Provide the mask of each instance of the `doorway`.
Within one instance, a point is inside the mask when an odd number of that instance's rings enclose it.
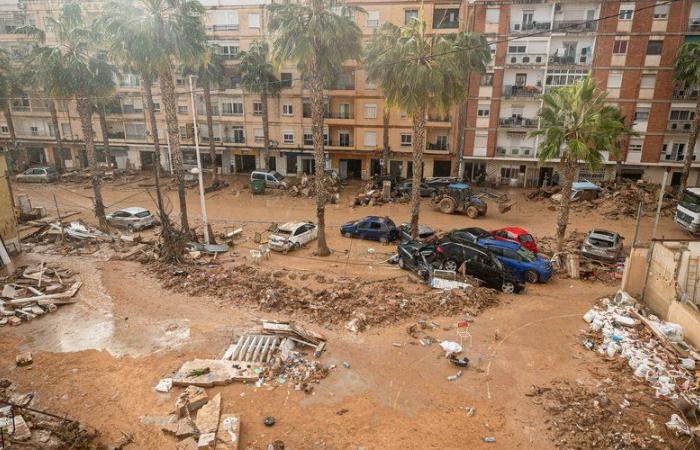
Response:
[[[269,170],[275,170],[276,172],[276,157],[274,156],[269,156],[267,159],[267,166]]]
[[[312,157],[308,159],[302,159],[302,171],[308,175],[316,174],[315,173],[315,161]]]
[[[382,164],[380,159],[371,159],[370,164],[370,176],[377,176],[381,175]]]
[[[673,172],[672,174],[671,181],[670,185],[676,190],[680,185],[682,174],[682,172]]]
[[[297,156],[294,154],[287,154],[286,157],[286,174],[289,175],[295,175],[298,173]]]
[[[402,176],[403,168],[403,161],[390,161],[389,166],[389,174],[393,176]]]
[[[349,178],[354,179],[361,179],[362,161],[359,159],[340,159],[339,175],[341,179],[345,179]]]
[[[539,172],[538,181],[538,186],[542,186],[544,181],[546,175],[547,180],[551,183],[551,181],[554,169],[551,167],[541,167]]]
[[[235,161],[236,171],[239,173],[244,172],[242,173],[247,173],[251,172],[255,170],[256,166],[255,156],[251,155],[235,155]]]
[[[139,154],[140,154],[141,168],[143,170],[151,170],[153,169],[154,159],[154,152],[144,151],[140,151]]]
[[[450,176],[451,168],[451,161],[447,160],[448,161],[441,161],[434,161],[433,176],[436,177],[446,177]]]

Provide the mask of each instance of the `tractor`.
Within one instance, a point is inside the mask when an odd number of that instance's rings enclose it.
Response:
[[[480,216],[486,215],[487,209],[487,205],[484,199],[486,197],[498,200],[499,213],[504,213],[510,210],[514,204],[505,194],[489,191],[472,192],[469,184],[463,183],[453,183],[443,190],[437,193],[431,200],[432,206],[437,209],[446,214],[451,214],[455,212],[465,213],[470,218],[474,219]]]

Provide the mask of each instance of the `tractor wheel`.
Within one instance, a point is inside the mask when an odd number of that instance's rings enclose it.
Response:
[[[456,207],[455,201],[452,198],[446,197],[439,201],[439,208],[441,212],[447,214],[451,214],[455,211]]]
[[[484,205],[483,212],[482,210],[479,214],[482,216],[485,216],[487,212],[488,207],[487,204],[484,204]]]
[[[479,211],[477,207],[473,206],[469,206],[466,210],[466,213],[468,217],[472,219],[476,219],[479,215]]]

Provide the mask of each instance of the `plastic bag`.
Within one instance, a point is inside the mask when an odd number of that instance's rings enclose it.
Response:
[[[670,322],[666,322],[659,325],[659,330],[670,340],[674,342],[679,342],[683,341],[683,329],[680,325]]]
[[[442,341],[440,344],[441,348],[445,351],[447,355],[456,354],[460,353],[462,350],[462,346],[459,344],[455,342],[449,341]]]
[[[675,432],[677,435],[682,434],[686,435],[690,435],[691,433],[689,426],[676,414],[672,414],[670,421],[666,422],[666,426],[671,430]]]
[[[602,328],[604,324],[603,323],[599,318],[595,318],[592,322],[590,326],[592,330],[597,332],[598,331]]]
[[[588,311],[588,312],[584,314],[583,319],[588,323],[592,323],[594,319],[596,319],[598,315],[597,311],[594,309],[592,309]]]
[[[696,366],[695,360],[691,358],[682,358],[681,357],[680,362],[682,368],[687,370],[694,371]]]

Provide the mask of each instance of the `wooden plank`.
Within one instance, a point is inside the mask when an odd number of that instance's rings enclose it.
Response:
[[[41,304],[54,303],[59,304],[65,302],[55,301],[49,301],[52,300],[69,299],[75,295],[83,283],[80,281],[76,281],[69,289],[61,293],[49,294],[27,298],[13,299],[6,303],[15,306],[19,306],[35,302]]]

